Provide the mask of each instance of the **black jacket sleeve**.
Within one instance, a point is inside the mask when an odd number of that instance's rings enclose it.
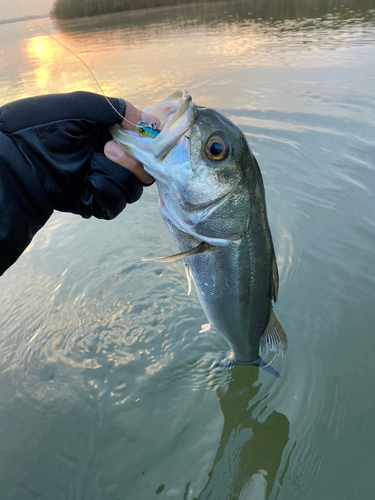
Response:
[[[10,103],[0,108],[0,275],[13,264],[30,242],[35,233],[42,227],[51,215],[54,209],[78,214],[86,218],[93,216],[105,219],[115,218],[128,204],[138,200],[142,193],[142,185],[132,173],[107,159],[102,153],[104,145],[110,138],[107,127],[114,123],[119,123],[123,120],[109,105],[103,96],[85,92],[34,97]],[[121,115],[125,115],[125,100],[110,98],[111,102]]]

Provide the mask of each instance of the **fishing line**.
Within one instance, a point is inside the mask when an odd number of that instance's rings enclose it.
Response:
[[[65,49],[67,50],[84,65],[89,72],[93,78],[100,91],[108,103],[115,112],[124,120],[131,125],[136,126],[136,124],[132,122],[127,119],[120,113],[118,111],[112,104],[106,95],[99,82],[95,76],[93,72],[84,60],[68,46],[51,34],[38,22],[34,19],[30,19],[33,23],[37,25],[46,35]],[[17,4],[15,0],[9,0],[19,11],[24,17],[31,17],[23,11],[23,9]]]

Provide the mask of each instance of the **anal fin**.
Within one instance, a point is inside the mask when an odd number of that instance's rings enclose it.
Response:
[[[268,323],[262,335],[260,343],[260,349],[263,351],[267,349],[267,348],[271,351],[278,353],[278,352],[285,353],[287,349],[288,345],[288,341],[284,330],[273,308],[271,310]]]
[[[185,264],[185,270],[188,283],[188,290],[187,295],[190,295],[191,291],[191,288],[192,276],[190,268]]]

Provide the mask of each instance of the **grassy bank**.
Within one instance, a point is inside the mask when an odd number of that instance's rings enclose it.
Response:
[[[128,10],[163,6],[179,4],[190,4],[196,2],[197,0],[55,0],[51,12],[51,17],[58,19],[68,19],[80,17],[92,16],[116,12]],[[214,1],[214,0],[202,0],[207,2]]]

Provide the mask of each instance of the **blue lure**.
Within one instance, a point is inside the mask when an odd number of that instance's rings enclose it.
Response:
[[[155,138],[161,131],[162,130],[158,129],[156,123],[154,122],[149,123],[144,121],[139,121],[135,126],[135,131],[142,137],[146,137]]]

